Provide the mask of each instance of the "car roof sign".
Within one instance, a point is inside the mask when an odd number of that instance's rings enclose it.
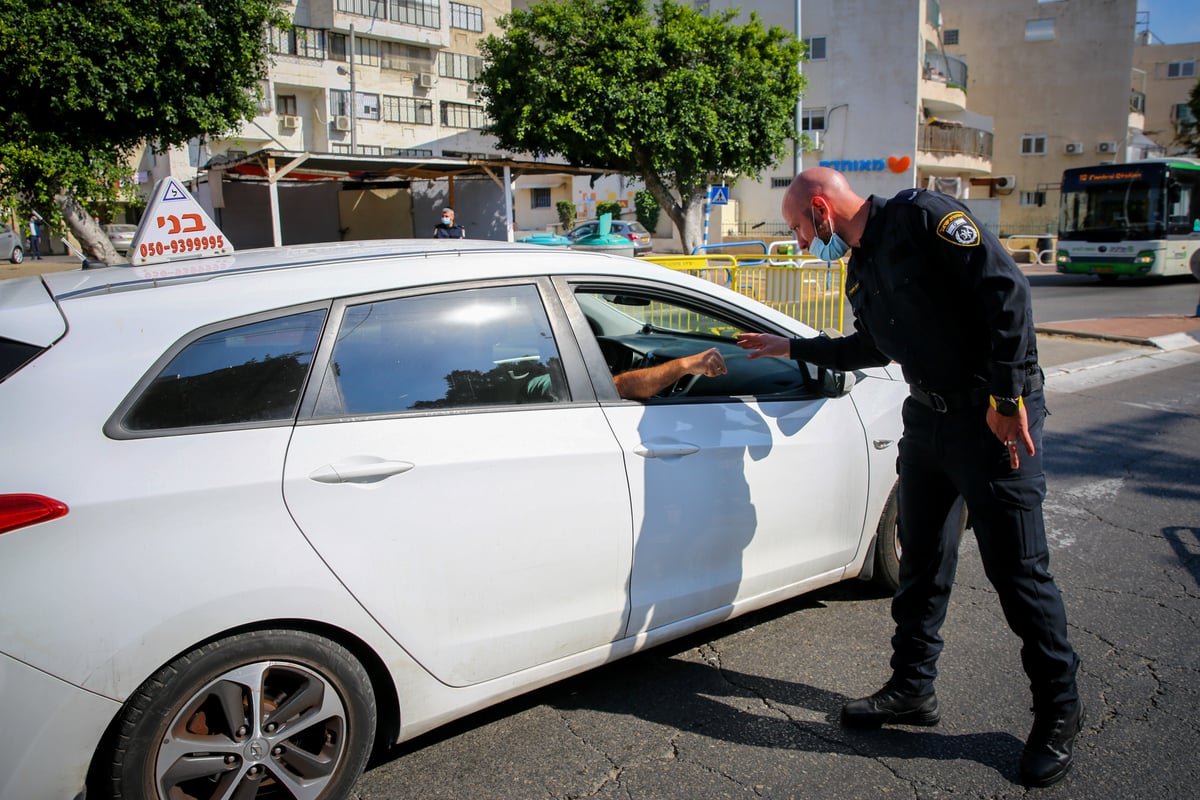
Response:
[[[179,258],[198,258],[233,254],[235,249],[191,194],[174,178],[167,177],[159,180],[155,186],[150,202],[130,246],[129,257],[132,267],[168,261]]]

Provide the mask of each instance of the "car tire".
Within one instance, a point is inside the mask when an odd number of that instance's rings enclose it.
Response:
[[[900,565],[902,550],[898,536],[898,486],[894,486],[890,494],[877,527],[876,538],[876,560],[873,578],[876,583],[893,592],[899,587]],[[969,524],[969,514],[965,502],[961,508],[959,523],[958,538],[960,543],[965,531]]]
[[[9,259],[11,263],[16,264],[22,263],[24,259],[24,254],[23,249],[19,246],[15,246],[11,252]]]
[[[347,798],[366,765],[374,744],[377,710],[368,674],[358,660],[344,647],[311,633],[287,630],[266,630],[239,634],[201,646],[169,663],[144,683],[127,702],[117,722],[109,773],[110,797],[164,800],[169,797]]]

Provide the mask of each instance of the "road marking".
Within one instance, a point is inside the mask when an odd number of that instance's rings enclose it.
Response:
[[[1124,485],[1124,479],[1116,478],[1091,482],[1067,489],[1054,489],[1043,503],[1043,509],[1047,517],[1068,518],[1072,530],[1064,530],[1062,521],[1047,527],[1047,540],[1050,545],[1059,548],[1067,548],[1075,544],[1076,540],[1074,529],[1082,525],[1089,524],[1095,520],[1095,510],[1118,495]]]
[[[1094,358],[1046,369],[1046,384],[1048,390],[1069,393],[1139,377],[1159,371],[1200,363],[1200,353],[1192,350],[1173,350],[1164,352],[1137,352]]]

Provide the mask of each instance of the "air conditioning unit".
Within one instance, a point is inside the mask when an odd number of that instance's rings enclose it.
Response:
[[[434,77],[432,73],[424,72],[420,72],[417,81],[419,87],[426,89],[432,88],[434,84]]]
[[[999,193],[1007,193],[1013,191],[1016,186],[1016,179],[1015,175],[1001,175],[993,178],[992,183],[993,189]]]
[[[1068,142],[1065,146],[1065,154],[1081,154],[1085,152],[1084,145],[1082,142]]]
[[[282,115],[280,118],[280,124],[283,129],[292,130],[298,129],[300,125],[300,117],[293,115]]]
[[[339,115],[334,118],[334,126],[336,130],[345,132],[351,130],[351,121],[349,117],[344,115]]]
[[[1113,141],[1102,141],[1097,144],[1097,153],[1112,154],[1117,153],[1117,142]]]

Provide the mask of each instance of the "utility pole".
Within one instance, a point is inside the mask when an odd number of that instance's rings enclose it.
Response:
[[[802,89],[796,96],[795,121],[796,137],[794,141],[794,164],[793,175],[799,174],[803,167],[802,159],[803,155],[803,130],[802,126],[803,116]],[[797,41],[802,42],[802,29],[801,20],[802,0],[795,0],[795,36]],[[797,64],[797,72],[803,77],[803,58]]]
[[[357,155],[357,115],[356,108],[357,100],[356,93],[355,70],[356,51],[354,25],[350,22],[349,43],[349,69],[350,91],[350,127],[351,155]]]

